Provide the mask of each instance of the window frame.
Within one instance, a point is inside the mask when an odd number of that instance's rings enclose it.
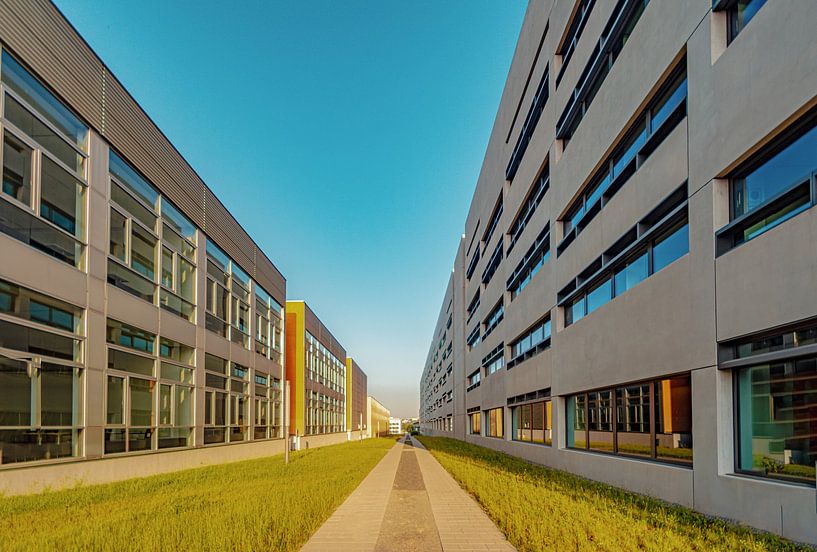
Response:
[[[84,272],[86,268],[86,254],[88,243],[88,218],[89,188],[87,176],[88,172],[88,154],[80,149],[16,93],[8,88],[4,83],[0,83],[0,137],[4,137],[6,132],[32,150],[31,169],[31,188],[29,192],[30,203],[26,204],[1,192],[1,199],[22,210],[74,242],[80,247],[73,264],[65,263]],[[82,231],[80,236],[75,235],[41,215],[42,193],[42,178],[43,156],[53,163],[60,169],[65,171],[79,183],[81,189]],[[29,113],[66,143],[70,145],[83,160],[82,173],[76,172],[32,137],[8,120],[5,113],[6,105],[5,100],[7,93]],[[0,167],[4,166],[3,148],[0,148]],[[39,250],[28,243],[22,242],[29,247]]]
[[[624,131],[621,138],[604,158],[600,166],[582,186],[577,197],[570,201],[564,210],[564,214],[558,219],[562,226],[563,236],[556,249],[557,258],[565,251],[584,229],[644,164],[669,135],[688,114],[688,80],[687,59],[685,54],[671,70],[659,87],[649,96],[646,105]],[[663,105],[668,105],[674,93],[682,88],[686,89],[682,100],[671,109],[658,128],[652,129],[653,111],[666,96],[667,100]],[[622,159],[622,154],[630,151],[632,147],[636,147],[632,156],[617,172],[616,168]]]
[[[591,389],[577,393],[566,395],[564,403],[565,409],[566,433],[575,432],[584,433],[584,448],[569,445],[570,438],[566,434],[566,449],[583,453],[591,453],[676,466],[694,470],[693,456],[688,462],[670,457],[658,455],[657,422],[655,414],[657,402],[657,393],[656,388],[659,383],[677,378],[684,377],[688,378],[690,387],[690,409],[692,401],[692,371],[686,371],[616,384],[611,386]],[[620,451],[618,437],[619,390],[629,387],[649,385],[649,399],[647,410],[650,414],[649,430],[650,446],[650,455],[646,456],[633,453]],[[591,447],[590,434],[591,430],[590,403],[590,394],[608,392],[612,398],[610,410],[612,417],[610,424],[612,428],[612,449],[609,451]],[[571,404],[570,399],[584,397],[584,430],[570,429],[570,422],[573,418],[570,412]],[[694,430],[692,417],[690,420],[690,432],[693,444],[691,448],[694,457]]]

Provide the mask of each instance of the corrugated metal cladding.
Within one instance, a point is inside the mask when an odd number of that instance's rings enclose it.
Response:
[[[102,84],[103,64],[97,59],[64,19],[47,0],[0,0],[0,35],[9,48],[29,65],[93,126],[100,128],[103,120],[103,91]]]
[[[347,354],[345,349],[337,340],[311,309],[308,305],[305,305],[305,328],[334,355],[345,363]]]
[[[263,252],[127,92],[51,2],[47,0],[0,0],[0,40],[27,65],[120,153],[143,173],[149,180],[274,297],[282,305],[285,301],[285,279]]]

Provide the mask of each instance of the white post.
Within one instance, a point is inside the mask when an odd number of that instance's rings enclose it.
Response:
[[[290,413],[290,384],[288,380],[285,380],[284,393],[284,427],[285,449],[285,464],[288,464],[289,459],[290,439],[289,433]]]

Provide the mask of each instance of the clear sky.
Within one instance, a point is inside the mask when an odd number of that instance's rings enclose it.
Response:
[[[138,1],[55,0],[60,9],[287,278],[288,298],[305,300],[368,374],[369,391],[401,418],[418,415],[419,381],[471,196],[474,189],[526,6],[523,0],[333,1],[243,1],[142,0]]]

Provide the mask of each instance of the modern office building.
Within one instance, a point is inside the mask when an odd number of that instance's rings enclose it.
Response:
[[[0,215],[0,482],[22,477],[20,470],[4,473],[3,469],[70,463],[78,459],[113,458],[271,440],[282,437],[283,315],[287,287],[283,276],[51,2],[7,0],[0,3],[0,131],[3,140]],[[190,461],[207,462],[207,454]]]
[[[347,357],[346,362],[347,371],[346,386],[347,408],[346,423],[347,431],[356,431],[365,432],[367,428],[367,376],[353,358]]]
[[[368,428],[367,437],[379,437],[388,435],[390,430],[389,422],[390,416],[390,411],[372,396],[367,396],[367,422]]]
[[[421,424],[423,433],[451,436],[802,541],[817,543],[814,466],[817,459],[817,254],[814,247],[817,228],[817,52],[817,3],[806,0],[539,0],[529,5],[457,252],[421,383]]]
[[[392,435],[398,435],[402,434],[402,421],[400,418],[390,417],[389,420],[389,433]]]
[[[286,378],[290,383],[291,394],[290,403],[291,422],[290,435],[315,435],[342,432],[346,431],[347,409],[347,388],[346,351],[304,301],[286,301]]]

